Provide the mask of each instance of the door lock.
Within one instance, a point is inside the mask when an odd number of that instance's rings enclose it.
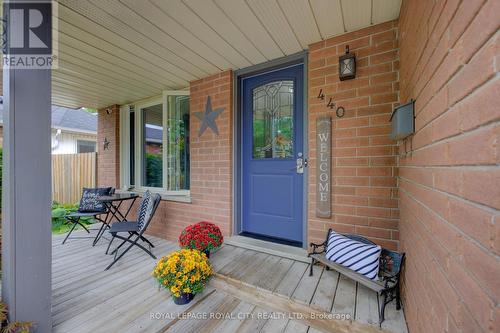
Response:
[[[298,153],[298,157],[296,160],[296,173],[299,174],[303,174],[304,172],[304,168],[307,167],[307,159],[304,158],[302,153]]]

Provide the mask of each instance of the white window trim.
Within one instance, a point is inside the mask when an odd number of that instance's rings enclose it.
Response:
[[[121,191],[127,191],[141,193],[147,190],[161,195],[163,200],[167,200],[183,202],[191,202],[190,190],[166,190],[165,185],[167,180],[168,160],[168,154],[167,149],[163,149],[163,188],[150,187],[142,186],[142,173],[143,169],[142,152],[143,152],[142,141],[143,130],[142,125],[142,114],[140,110],[146,107],[155,105],[162,104],[163,119],[163,128],[166,129],[168,124],[167,119],[167,97],[172,95],[179,96],[189,96],[189,91],[164,91],[161,96],[156,96],[120,107],[120,177]],[[133,188],[130,184],[130,130],[129,126],[130,122],[130,106],[134,104],[135,128],[135,174],[135,180],[136,184]],[[163,142],[166,143],[168,137],[167,131],[163,131]],[[169,146],[164,144],[165,147]]]

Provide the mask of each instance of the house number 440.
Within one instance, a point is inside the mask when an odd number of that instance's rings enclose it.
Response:
[[[336,116],[340,118],[344,116],[345,112],[345,108],[341,106],[338,106],[336,109]],[[330,109],[334,109],[336,105],[336,103],[334,102],[332,97],[330,97],[328,102],[326,106],[330,108]],[[324,100],[325,98],[325,96],[322,89],[321,88],[317,97],[319,99]]]

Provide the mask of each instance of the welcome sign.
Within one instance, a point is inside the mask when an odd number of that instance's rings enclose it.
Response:
[[[323,218],[331,218],[331,117],[324,117],[322,118],[318,118],[316,122],[316,140],[317,162],[317,181],[316,204],[316,216]]]

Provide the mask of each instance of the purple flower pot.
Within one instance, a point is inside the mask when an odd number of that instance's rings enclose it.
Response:
[[[190,303],[192,299],[193,299],[195,295],[191,293],[184,293],[180,295],[180,297],[173,296],[174,302],[174,303],[178,305],[182,305]]]

